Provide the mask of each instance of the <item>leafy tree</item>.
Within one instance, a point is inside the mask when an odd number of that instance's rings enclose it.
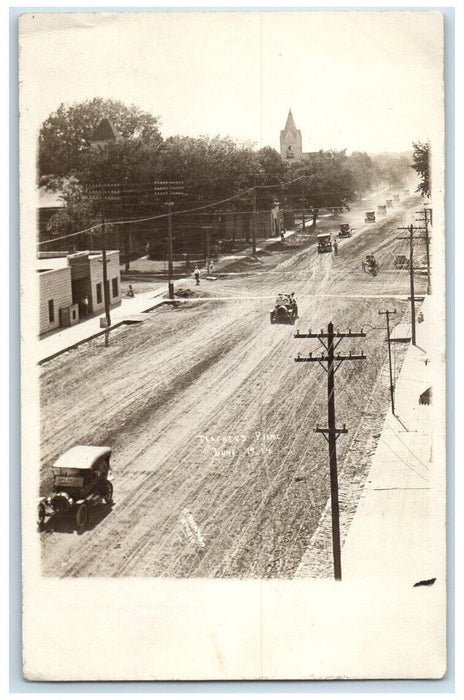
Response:
[[[355,184],[352,172],[348,169],[348,159],[345,151],[321,151],[311,154],[304,160],[290,166],[288,175],[290,179],[302,178],[289,186],[287,199],[295,206],[302,204],[313,208],[313,225],[315,227],[319,208],[324,207],[333,207],[346,206],[347,201],[353,198]]]
[[[373,161],[378,175],[378,183],[384,183],[393,189],[403,188],[410,177],[410,161],[411,157],[410,153],[383,153],[372,156]]]
[[[118,100],[95,98],[84,102],[67,105],[63,104],[43,122],[39,135],[39,153],[38,166],[40,181],[53,188],[53,177],[68,177],[74,174],[77,169],[80,155],[89,148],[89,140],[93,132],[103,118],[108,117],[125,140],[142,139],[147,145],[158,146],[162,141],[157,118],[134,105],[128,106]]]
[[[421,193],[424,196],[430,196],[431,189],[430,166],[430,143],[428,142],[424,143],[418,142],[413,144],[413,163],[411,167],[416,171],[420,179],[420,181],[416,191]]]
[[[238,144],[229,138],[201,136],[197,138],[177,136],[166,140],[159,152],[159,172],[162,179],[183,180],[186,196],[183,201],[183,205],[199,205],[222,200],[252,186],[254,174],[259,171],[259,163],[256,152],[247,144]],[[235,206],[232,201],[229,206]]]
[[[86,228],[90,225],[95,222],[96,210],[93,202],[86,196],[82,187],[75,181],[71,181],[64,187],[62,196],[66,206],[54,213],[46,225],[46,231],[53,236],[63,236]]]
[[[378,174],[372,159],[366,152],[354,152],[348,157],[347,166],[353,176],[356,192],[360,198],[364,194],[370,191],[376,183]]]

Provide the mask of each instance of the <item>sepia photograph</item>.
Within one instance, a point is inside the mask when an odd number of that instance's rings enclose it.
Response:
[[[29,12],[19,17],[23,632],[25,677],[29,680],[141,680],[442,678],[446,672],[446,450],[444,17],[432,10],[209,11]]]

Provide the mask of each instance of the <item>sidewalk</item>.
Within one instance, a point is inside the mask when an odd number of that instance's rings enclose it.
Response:
[[[362,577],[406,578],[412,586],[417,582],[443,576],[443,552],[437,553],[437,545],[443,547],[443,500],[445,496],[445,462],[436,455],[432,463],[432,430],[439,425],[435,405],[419,405],[419,396],[432,385],[435,359],[427,352],[434,331],[431,326],[432,311],[429,296],[421,306],[425,321],[417,326],[417,346],[409,346],[396,387],[395,398],[395,417],[389,410],[380,438],[362,496],[342,550],[343,579]]]
[[[77,324],[49,334],[39,340],[37,362],[40,364],[99,335],[103,335],[105,330],[100,327],[100,319],[106,315],[102,313]],[[133,298],[122,298],[121,304],[110,311],[111,321],[110,331],[127,322],[134,322],[138,314],[143,314],[167,302],[164,296],[167,291],[167,282],[154,283],[154,289],[147,292],[138,293]],[[214,263],[214,276],[232,260],[231,256],[225,256]],[[257,253],[281,239],[277,237],[272,237],[260,242]],[[175,279],[175,287],[184,285],[193,284],[192,276]],[[234,259],[249,257],[252,253],[251,247],[241,251],[240,255],[234,256]],[[294,231],[288,231],[285,235],[285,240],[294,235]],[[206,267],[201,269],[203,277],[206,273]]]
[[[105,317],[104,313],[72,326],[50,334],[39,340],[37,362],[42,363],[82,343],[104,333],[104,329],[100,328],[100,319]],[[159,285],[154,289],[137,295],[131,298],[123,298],[120,305],[110,310],[111,320],[110,331],[140,314],[146,312],[166,302],[163,296],[167,290],[167,285],[164,283]]]
[[[417,326],[417,346],[410,345],[395,390],[395,417],[389,410],[374,456],[366,484],[342,549],[342,564],[343,580],[360,578],[407,579],[409,585],[444,575],[443,549],[437,553],[437,547],[443,547],[445,468],[444,459],[432,459],[432,431],[439,417],[434,411],[434,405],[419,405],[419,397],[433,383],[434,362],[427,351],[433,332],[430,322],[432,315],[430,297],[426,297],[421,307],[425,321]]]
[[[424,322],[416,324],[416,346],[409,345],[395,389],[395,417],[389,409],[376,445],[367,479],[358,496],[357,507],[352,517],[346,509],[347,504],[359,488],[357,483],[348,483],[339,473],[341,514],[342,564],[342,581],[376,581],[403,582],[408,588],[420,581],[438,578],[444,583],[444,540],[445,458],[439,455],[444,428],[439,394],[440,384],[435,380],[440,360],[434,345],[437,329],[432,327],[433,309],[430,297],[426,297],[419,310],[423,312]],[[298,568],[296,578],[303,578],[332,575],[330,499],[322,521],[324,549],[320,549],[319,540],[315,539],[308,548]],[[433,385],[434,396],[430,405],[419,405],[419,396]],[[432,463],[432,434],[434,438],[434,459]]]

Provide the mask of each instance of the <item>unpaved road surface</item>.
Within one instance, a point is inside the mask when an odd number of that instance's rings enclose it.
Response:
[[[364,350],[367,360],[345,362],[336,375],[337,423],[346,423],[349,433],[338,441],[339,464],[344,462],[362,430],[373,394],[385,397],[387,377],[384,317],[378,316],[379,309],[396,308],[395,322],[408,317],[409,272],[394,270],[394,255],[405,252],[405,241],[397,241],[397,227],[413,222],[418,199],[411,199],[384,221],[363,228],[354,238],[341,241],[338,256],[317,254],[313,239],[264,255],[260,263],[201,286],[202,299],[183,302],[176,308],[152,312],[143,324],[122,328],[111,334],[109,349],[99,338],[44,365],[41,374],[42,422],[42,494],[50,488],[50,464],[58,455],[75,444],[103,444],[113,448],[114,505],[93,508],[88,528],[79,535],[66,520],[51,522],[42,534],[43,574],[54,576],[272,577],[292,577],[316,529],[329,495],[327,444],[313,428],[327,423],[326,375],[318,364],[294,363],[295,354],[322,350],[318,340],[294,340],[294,329],[318,331],[332,321],[342,329],[364,327],[368,337],[343,341],[343,352]],[[295,326],[269,324],[269,313],[277,292],[296,291],[300,317]],[[376,278],[361,271],[361,258],[368,252],[374,252],[382,268]],[[355,462],[364,475],[370,466],[367,452]],[[425,277],[416,277],[416,294],[425,289]],[[361,221],[362,213],[353,211],[346,220]],[[376,419],[382,420],[382,408],[376,408]],[[386,412],[389,403],[377,401]]]

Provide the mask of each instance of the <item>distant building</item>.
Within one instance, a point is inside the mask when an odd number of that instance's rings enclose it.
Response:
[[[38,191],[38,197],[39,201],[38,214],[37,218],[38,222],[39,233],[46,237],[46,228],[49,221],[54,214],[63,209],[64,205],[64,201],[60,192],[48,192],[42,186]]]
[[[291,160],[302,160],[302,138],[301,131],[297,129],[294,120],[292,113],[290,108],[284,129],[280,133],[280,146],[282,159]]]
[[[302,152],[302,135],[300,130],[296,128],[294,118],[290,108],[284,129],[280,131],[280,150],[282,158],[287,161],[300,161],[305,159],[314,154],[314,152]]]
[[[67,255],[56,252],[39,253],[37,268],[39,277],[40,319],[40,335],[59,328],[73,325],[83,318],[104,312],[103,273],[102,255],[100,251],[83,251]],[[121,304],[120,263],[118,250],[109,250],[107,254],[107,272],[110,307]]]
[[[99,124],[90,137],[89,142],[91,147],[95,147],[104,146],[111,142],[115,142],[121,139],[121,136],[116,128],[108,118],[104,118]]]

